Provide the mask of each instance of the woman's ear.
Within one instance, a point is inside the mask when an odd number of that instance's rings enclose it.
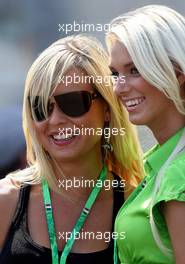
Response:
[[[180,73],[177,78],[179,83],[180,87],[184,86],[185,82],[185,74],[184,73]]]
[[[182,70],[179,65],[173,62],[174,69],[176,76],[177,79],[179,83],[180,88],[182,86],[184,86],[185,82],[185,75],[182,71]]]
[[[106,105],[105,108],[105,122],[111,121],[110,120],[110,111],[108,105]]]
[[[184,74],[181,72],[179,72],[178,76],[177,74],[177,79],[179,83],[180,89],[180,94],[183,99],[185,99],[185,74]]]

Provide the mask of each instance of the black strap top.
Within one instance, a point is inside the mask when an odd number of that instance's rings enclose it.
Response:
[[[21,188],[18,201],[16,212],[11,225],[3,248],[0,254],[0,264],[42,264],[40,263],[51,264],[52,262],[51,253],[51,249],[41,246],[34,242],[31,237],[28,230],[27,215],[27,210],[30,191],[30,185],[26,185]],[[100,263],[113,264],[113,241],[112,239],[107,249],[100,251],[88,253],[70,253],[67,258],[66,264],[89,264]],[[114,189],[113,223],[119,209],[122,205],[124,201],[123,189],[120,186]],[[61,252],[59,250],[59,256],[61,256]]]

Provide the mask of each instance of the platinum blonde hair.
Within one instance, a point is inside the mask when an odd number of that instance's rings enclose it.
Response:
[[[185,18],[174,10],[165,6],[157,5],[148,5],[122,15],[116,18],[111,22],[110,29],[106,37],[106,42],[109,50],[116,41],[120,41],[125,46],[133,61],[133,62],[143,78],[162,92],[174,103],[177,109],[181,114],[185,115],[185,106],[183,98],[181,96],[181,89],[185,89],[185,87],[180,87],[175,70],[180,71],[183,75],[185,72]],[[158,188],[164,174],[156,177],[156,186],[154,188],[154,194],[152,197],[150,215],[150,221],[154,239],[161,250],[165,255],[172,256],[172,250],[168,249],[163,243],[161,239],[153,218],[152,209],[157,193]]]
[[[131,57],[138,70],[145,80],[165,94],[168,98],[172,100],[180,113],[185,114],[185,106],[180,94],[180,87],[174,69],[174,65],[178,65],[181,72],[185,74],[185,21],[184,17],[172,9],[159,5],[149,5],[127,13],[114,19],[111,23],[111,29],[107,36],[106,41],[109,48],[116,39],[123,43]]]
[[[40,55],[35,61],[29,70],[26,81],[25,88],[23,110],[23,126],[26,140],[27,150],[27,159],[30,167],[11,176],[15,177],[25,183],[32,184],[37,184],[41,183],[43,177],[45,177],[50,187],[54,190],[58,191],[58,184],[52,166],[54,161],[46,152],[38,140],[34,128],[34,114],[30,106],[28,98],[33,98],[37,95],[41,95],[43,107],[47,115],[47,106],[48,100],[59,83],[67,71],[75,67],[82,69],[90,76],[106,76],[110,75],[110,71],[108,67],[108,57],[100,43],[95,38],[80,35],[66,37],[55,42],[44,51]],[[114,166],[114,161],[118,163],[124,175],[129,175],[129,181],[134,182],[138,182],[143,176],[143,170],[141,156],[141,152],[135,129],[130,123],[128,119],[127,112],[124,110],[114,94],[111,82],[107,84],[102,77],[103,83],[99,82],[95,84],[97,90],[102,96],[109,106],[111,119],[110,124],[110,128],[125,128],[125,135],[111,136],[110,141],[114,147],[114,152],[108,155],[109,165]]]

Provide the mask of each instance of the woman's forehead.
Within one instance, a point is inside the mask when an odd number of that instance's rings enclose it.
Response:
[[[111,67],[113,68],[118,65],[125,67],[126,67],[133,63],[132,59],[125,46],[119,41],[115,41],[112,45],[110,50],[109,65],[110,69]]]
[[[74,67],[74,68],[69,69],[64,75],[60,77],[60,81],[58,85],[55,88],[52,94],[52,96],[54,96],[58,94],[74,91],[78,91],[85,90],[89,91],[93,90],[93,87],[92,80],[85,70],[78,68]]]

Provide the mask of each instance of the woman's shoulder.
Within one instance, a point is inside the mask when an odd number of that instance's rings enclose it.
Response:
[[[3,200],[6,199],[11,200],[15,199],[16,195],[17,197],[20,189],[20,183],[16,180],[11,179],[11,178],[6,177],[0,180],[0,205],[1,205]]]
[[[171,185],[172,184],[172,180],[174,185],[179,184],[179,180],[182,184],[184,182],[185,184],[185,152],[178,154],[171,162],[167,168],[166,168],[164,180],[167,184],[168,181]]]
[[[176,157],[170,164],[166,169],[164,173],[164,177],[162,179],[158,193],[157,198],[158,202],[161,201],[166,201],[174,200],[181,201],[185,201],[185,153],[182,153]]]
[[[20,184],[19,184],[11,179],[6,177],[6,178],[0,180],[0,213],[1,211],[0,218],[0,248],[1,248],[3,244],[14,214],[15,212],[16,207],[19,195],[20,188]]]
[[[30,189],[31,194],[36,194],[41,192],[41,185],[37,183],[37,184],[32,182],[28,183],[27,181],[18,180],[18,177],[11,177],[11,175],[8,175],[8,176],[0,180],[0,207],[5,205],[7,203],[16,203],[18,200],[19,194],[21,189],[29,185],[31,190]],[[6,200],[6,203],[5,202]]]

